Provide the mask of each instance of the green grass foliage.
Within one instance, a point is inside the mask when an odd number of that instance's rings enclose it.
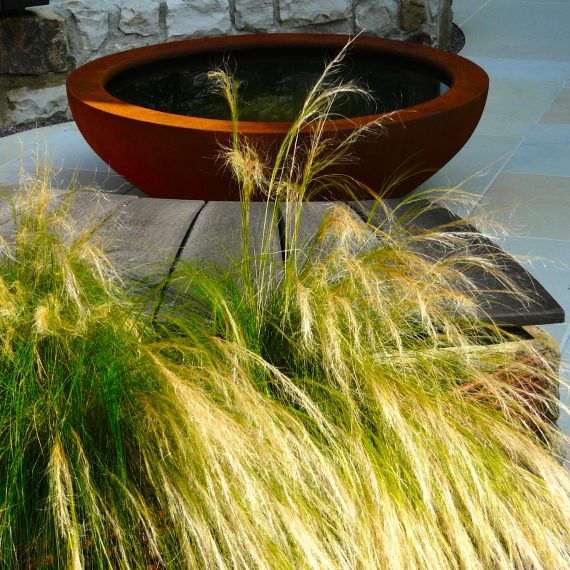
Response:
[[[552,570],[570,567],[570,478],[556,458],[562,437],[536,410],[554,402],[545,386],[557,383],[556,372],[533,348],[515,360],[506,340],[517,340],[497,327],[480,322],[469,290],[474,286],[459,268],[482,266],[501,273],[491,257],[465,255],[464,238],[450,227],[422,234],[412,233],[394,219],[381,230],[340,206],[331,208],[310,246],[299,241],[302,205],[314,192],[334,186],[348,197],[354,182],[329,175],[326,166],[349,155],[351,141],[337,142],[324,128],[331,101],[352,86],[318,84],[272,163],[238,135],[236,85],[221,71],[214,76],[230,99],[236,126],[233,146],[225,152],[243,193],[244,255],[227,273],[180,263],[168,283],[167,305],[149,317],[115,274],[92,227],[74,228],[68,212],[74,195],[57,196],[40,179],[23,189],[14,205],[14,223],[5,225],[0,270],[0,524],[0,564],[1,568],[130,569],[425,569]],[[252,195],[266,196],[268,212],[259,256],[246,253]],[[454,252],[436,264],[416,252],[419,239],[446,245]],[[275,231],[283,237],[282,263],[277,267],[268,242]]]

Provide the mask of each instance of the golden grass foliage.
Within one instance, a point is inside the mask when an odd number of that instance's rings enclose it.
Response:
[[[457,267],[496,265],[491,258],[465,255],[465,238],[450,228],[414,235],[394,219],[380,230],[340,206],[331,209],[309,247],[298,240],[302,206],[315,187],[336,182],[318,174],[345,151],[323,137],[322,122],[339,88],[323,89],[314,90],[274,164],[266,165],[235,129],[234,146],[227,152],[242,188],[244,236],[248,235],[250,195],[261,190],[277,208],[268,209],[261,256],[251,259],[244,239],[244,257],[226,274],[180,263],[169,285],[169,302],[155,318],[145,317],[125,291],[94,238],[96,228],[74,229],[67,214],[71,198],[56,197],[43,182],[23,190],[14,209],[14,226],[6,232],[0,264],[0,478],[4,483],[0,507],[0,565],[4,568],[225,569],[550,570],[570,567],[570,478],[555,456],[562,436],[537,410],[555,404],[549,388],[557,382],[556,371],[533,350],[515,361],[503,341],[516,338],[479,320],[469,291],[474,286]],[[279,229],[279,211],[285,211],[283,265],[278,271],[269,252],[269,235]],[[415,251],[418,240],[447,244],[455,252],[436,264]],[[218,76],[237,102],[231,80]],[[300,139],[297,135],[309,124],[313,137]],[[516,381],[531,377],[530,386]]]

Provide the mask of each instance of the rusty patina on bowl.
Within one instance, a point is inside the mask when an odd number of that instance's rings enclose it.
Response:
[[[150,196],[181,199],[238,200],[237,189],[229,171],[221,165],[219,158],[220,145],[229,144],[232,126],[230,121],[184,116],[157,111],[130,104],[112,96],[104,86],[120,73],[148,64],[199,54],[221,54],[243,50],[298,47],[328,50],[341,49],[349,40],[348,36],[317,34],[255,34],[187,40],[134,49],[103,57],[79,67],[68,77],[67,90],[70,107],[79,130],[98,155],[117,172]],[[469,139],[482,114],[488,90],[488,77],[480,67],[462,57],[425,46],[378,38],[358,37],[351,49],[354,58],[360,52],[377,55],[380,60],[418,68],[449,86],[448,91],[426,102],[400,110],[383,123],[382,131],[373,132],[354,146],[350,163],[339,165],[334,171],[352,176],[377,192],[389,187],[388,197],[402,196],[419,185],[451,159]],[[265,148],[275,148],[292,124],[283,122],[243,122],[239,131]],[[341,137],[382,115],[375,115],[327,121],[326,132]],[[344,197],[322,195],[327,199]],[[402,178],[398,183],[390,185],[398,177]]]

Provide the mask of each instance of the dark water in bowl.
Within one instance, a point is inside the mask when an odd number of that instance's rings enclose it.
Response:
[[[228,105],[223,96],[214,90],[212,82],[206,75],[225,61],[239,83],[239,120],[274,122],[294,120],[311,88],[322,74],[326,62],[335,55],[320,49],[304,49],[273,49],[244,51],[193,56],[151,64],[121,73],[106,84],[106,90],[117,98],[135,105],[173,114],[215,119],[230,119]],[[388,112],[412,106],[434,98],[448,89],[447,85],[424,70],[400,65],[381,54],[355,53],[345,57],[336,78],[342,78],[343,82],[354,81],[372,94],[372,101],[356,95],[339,98],[332,109],[333,113],[347,117],[353,117]]]

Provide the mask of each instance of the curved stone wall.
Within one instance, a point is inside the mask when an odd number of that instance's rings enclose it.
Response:
[[[0,125],[8,126],[29,123],[39,119],[69,114],[64,87],[67,74],[77,66],[100,56],[135,47],[194,37],[259,32],[293,32],[362,33],[418,42],[444,48],[449,45],[452,19],[451,0],[306,0],[51,0],[49,7],[27,9],[25,14],[0,18]]]

